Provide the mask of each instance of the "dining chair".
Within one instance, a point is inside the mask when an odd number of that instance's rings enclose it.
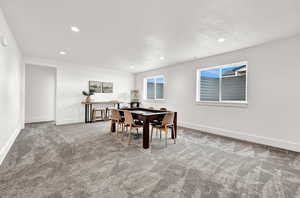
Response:
[[[124,120],[125,131],[128,133],[129,137],[128,144],[131,144],[132,138],[132,129],[136,129],[137,133],[139,128],[143,128],[143,124],[140,122],[135,122],[133,118],[131,113],[127,110],[124,110],[125,122]],[[124,134],[125,134],[124,132],[123,136],[124,138]]]
[[[161,124],[152,124],[151,135],[150,143],[151,141],[152,143],[153,130],[154,128],[159,130],[161,134],[162,131],[165,132],[165,146],[167,146],[167,142],[168,134],[169,129],[171,129],[174,137],[174,144],[176,143],[175,128],[173,123],[174,117],[174,112],[168,112],[164,117]]]
[[[105,119],[106,109],[101,106],[103,105],[95,105],[95,106],[92,111],[92,121],[94,122],[98,120],[103,120]],[[100,114],[101,115],[97,115],[98,111]]]
[[[116,106],[117,101],[111,100],[113,101],[109,101],[111,102],[107,105],[106,110],[106,119],[112,119],[112,109],[117,109]]]
[[[121,126],[121,132],[124,133],[124,118],[122,118],[119,111],[115,109],[111,109],[111,121],[114,122],[115,122],[116,126],[116,136],[118,136],[118,132],[119,132],[118,130]]]
[[[161,125],[162,121],[156,120],[154,120],[150,122],[151,126],[154,124],[155,125]],[[161,107],[160,110],[163,111],[167,111],[167,108]],[[157,135],[158,131],[156,128],[156,137]],[[161,138],[161,130],[160,132],[160,140]]]

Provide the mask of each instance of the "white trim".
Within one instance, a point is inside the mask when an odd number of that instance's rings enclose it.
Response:
[[[179,122],[178,125],[183,127],[201,131],[222,136],[229,137],[241,140],[270,146],[298,152],[300,152],[300,144],[293,142],[283,140],[254,135],[250,135],[245,133],[219,128],[201,125],[185,122]]]
[[[248,107],[248,103],[244,102],[220,102],[208,101],[206,102],[202,101],[200,102],[196,102],[196,105],[211,106],[216,106],[231,107],[237,107],[246,108]]]
[[[222,105],[226,106],[225,104],[229,103],[234,104],[234,103],[241,104],[239,103],[246,104],[248,103],[248,61],[243,61],[241,62],[240,62],[228,64],[216,66],[212,66],[199,68],[196,69],[196,103],[203,103],[203,105],[206,103],[211,104],[209,103],[213,103],[216,105],[223,103]],[[246,78],[245,97],[245,101],[226,101],[222,100],[222,89],[221,91],[222,83],[222,75],[220,71],[219,75],[219,100],[217,101],[201,101],[200,98],[200,82],[199,73],[202,71],[212,69],[220,69],[220,70],[227,67],[235,66],[238,65],[246,65],[246,72],[247,70]]]
[[[8,140],[6,144],[2,149],[1,147],[0,154],[0,166],[7,155],[10,149],[18,136],[21,130],[22,129],[16,129],[15,131]]]
[[[29,123],[40,122],[48,122],[56,120],[53,118],[49,118],[49,116],[45,116],[47,117],[34,117],[29,119],[25,121],[25,123]]]
[[[241,61],[239,62],[233,63],[220,65],[216,65],[212,66],[204,67],[197,68],[197,70],[204,70],[218,68],[224,68],[233,66],[242,65],[248,65],[248,61]]]
[[[80,120],[64,120],[60,121],[56,121],[56,125],[62,125],[73,124],[84,123],[84,121]]]

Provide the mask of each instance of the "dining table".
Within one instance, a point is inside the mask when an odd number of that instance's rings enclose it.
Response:
[[[163,118],[168,112],[169,111],[151,109],[143,108],[126,108],[122,109],[118,109],[119,112],[122,117],[124,114],[124,110],[128,110],[132,115],[133,119],[137,120],[142,121],[143,125],[143,148],[148,150],[149,146],[149,128],[150,122],[155,120],[162,121]],[[174,112],[174,118],[173,122],[174,128],[174,134],[172,131],[172,139],[176,138],[177,134],[177,112]],[[115,132],[116,130],[116,123],[112,121],[111,124],[111,132]]]

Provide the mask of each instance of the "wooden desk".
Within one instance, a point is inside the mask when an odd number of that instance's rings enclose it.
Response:
[[[156,110],[141,108],[129,108],[127,109],[120,109],[119,111],[121,115],[125,115],[124,114],[123,110],[127,110],[131,112],[134,119],[137,119],[143,121],[143,147],[144,149],[148,149],[149,147],[149,127],[150,121],[155,120],[162,120],[165,115],[168,112],[166,111]],[[174,112],[174,120],[173,122],[175,130],[175,137],[172,132],[172,139],[176,138],[177,136],[177,112]],[[112,121],[111,127],[111,131],[114,132],[116,131],[116,124],[113,122]]]
[[[101,101],[101,102],[94,101],[92,102],[82,102],[80,103],[85,105],[85,123],[92,123],[92,111],[93,107],[91,107],[95,104],[112,105],[118,106],[117,107],[119,110],[120,106],[120,102],[118,101]]]

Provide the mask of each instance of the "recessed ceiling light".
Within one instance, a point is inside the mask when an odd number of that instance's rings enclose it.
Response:
[[[64,51],[60,51],[59,54],[62,55],[66,55],[66,52]]]
[[[80,32],[80,29],[79,28],[75,26],[71,26],[71,30],[74,32]]]
[[[166,58],[162,56],[161,55],[160,60],[164,60]]]
[[[218,41],[219,42],[221,43],[225,41],[225,38],[219,38]]]

